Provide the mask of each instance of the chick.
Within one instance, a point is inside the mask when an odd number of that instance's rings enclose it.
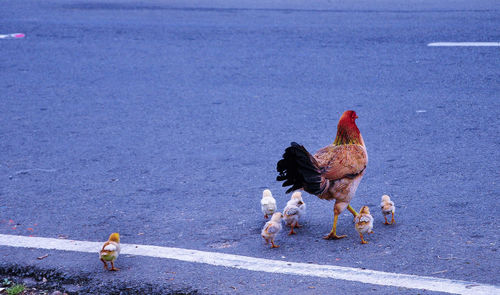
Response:
[[[282,227],[282,220],[283,216],[282,213],[278,212],[273,214],[270,221],[266,222],[266,223],[263,228],[261,234],[267,245],[270,241],[271,243],[271,248],[278,248],[279,246],[274,243],[274,240],[277,234],[281,231]]]
[[[381,205],[380,203],[381,209],[385,219],[385,223],[383,224],[389,225],[387,224],[394,224],[395,222],[394,216],[395,212],[395,208],[394,203],[390,198],[388,195],[383,195],[381,199]],[[387,215],[388,215],[390,214],[392,215],[391,222],[389,223],[387,220]]]
[[[261,202],[261,209],[264,215],[264,218],[268,219],[268,215],[273,215],[276,211],[277,210],[276,201],[273,197],[271,191],[267,189],[263,191]]]
[[[290,235],[295,234],[294,229],[295,227],[300,228],[299,222],[299,218],[304,214],[305,214],[305,210],[306,206],[302,199],[300,192],[295,192],[287,203],[287,205],[283,212],[285,223],[291,227]]]
[[[107,262],[109,261],[111,265],[111,271],[118,271],[119,269],[114,266],[114,262],[117,258],[120,252],[120,237],[118,233],[112,233],[109,237],[108,241],[104,243],[103,247],[102,248],[99,253],[99,257],[102,262],[103,262],[104,266],[105,269],[108,270],[108,267]]]
[[[355,228],[356,230],[359,234],[361,239],[361,243],[364,244],[368,243],[368,242],[364,240],[363,234],[369,233],[367,234],[370,234],[374,232],[372,231],[373,225],[373,218],[370,214],[369,207],[367,206],[363,206],[360,210],[358,215],[355,218]]]
[[[297,199],[298,201],[299,214],[299,218],[301,218],[305,215],[306,211],[306,205],[302,198],[302,194],[300,191],[296,191],[292,194],[291,199]]]

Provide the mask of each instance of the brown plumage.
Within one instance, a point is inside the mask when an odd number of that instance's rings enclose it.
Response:
[[[354,111],[349,110],[344,112],[339,121],[337,128],[337,135],[333,144],[321,149],[313,156],[302,146],[294,142],[286,149],[282,159],[277,163],[278,181],[284,181],[283,186],[292,186],[286,192],[301,189],[322,199],[335,200],[334,209],[334,222],[331,230],[325,239],[336,239],[346,237],[336,235],[337,216],[347,208],[355,217],[358,213],[349,205],[364,174],[368,159],[367,153],[363,139],[355,121],[358,117]]]

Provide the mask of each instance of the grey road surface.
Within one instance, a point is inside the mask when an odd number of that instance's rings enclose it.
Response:
[[[500,47],[428,47],[427,43],[445,41],[500,41],[500,7],[493,1],[322,1],[312,4],[307,1],[254,2],[250,1],[4,1],[0,10],[0,34],[25,32],[25,39],[0,39],[0,234],[28,235],[104,242],[112,231],[120,232],[123,242],[202,250],[270,259],[354,267],[500,285],[498,203],[500,176]],[[161,259],[121,256],[117,262],[120,272],[105,273],[95,254],[0,247],[1,273],[51,274],[74,284],[72,292],[95,294],[193,292],[204,294],[332,294],[396,294],[432,293],[421,291],[327,279],[247,271]],[[331,229],[333,203],[305,194],[308,212],[297,235],[288,237],[285,229],[277,238],[280,249],[269,249],[258,235],[265,221],[258,205],[263,189],[270,188],[282,209],[289,197],[276,179],[276,163],[290,141],[296,141],[313,151],[333,142],[341,113],[352,108],[360,115],[357,121],[369,151],[369,165],[352,204],[357,209],[364,205],[371,206],[375,220],[374,234],[368,237],[369,244],[361,245],[348,211],[340,216],[338,232],[349,236],[343,240],[327,241],[320,238]],[[378,205],[382,194],[390,194],[397,205],[395,226],[385,226]],[[48,252],[46,260],[35,258]]]

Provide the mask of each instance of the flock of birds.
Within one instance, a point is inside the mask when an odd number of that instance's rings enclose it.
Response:
[[[267,189],[263,191],[261,202],[261,210],[266,220],[271,215],[271,219],[267,221],[262,229],[261,234],[267,244],[271,243],[271,248],[277,248],[280,246],[275,244],[275,238],[282,229],[282,221],[291,228],[288,235],[296,234],[293,228],[300,228],[299,221],[306,213],[306,205],[302,198],[301,191],[295,191],[292,195],[286,206],[282,212],[277,212],[277,207],[276,202],[270,190]],[[373,233],[373,219],[368,206],[363,206],[354,218],[355,228],[360,236],[362,245],[368,243],[364,238],[363,234],[369,234]],[[380,207],[385,220],[384,225],[395,224],[394,213],[395,215],[395,205],[388,195],[382,195]],[[391,215],[391,221],[386,220],[388,215]]]
[[[299,220],[305,216],[306,210],[306,205],[302,198],[302,194],[299,190],[294,192],[282,212],[277,212],[277,206],[276,201],[269,189],[263,191],[261,202],[261,210],[266,220],[271,216],[270,220],[266,222],[261,232],[261,234],[267,244],[271,243],[271,248],[277,248],[280,246],[275,244],[275,238],[282,229],[282,220],[290,229],[289,235],[296,234],[294,228],[300,228]],[[99,253],[99,257],[103,264],[105,270],[118,271],[114,264],[120,253],[120,237],[119,233],[112,233],[103,245]],[[356,230],[360,236],[362,245],[368,243],[364,238],[363,234],[369,234],[373,233],[373,219],[368,206],[363,206],[354,220]],[[395,205],[388,195],[383,195],[380,206],[386,225],[394,224]],[[391,215],[391,221],[386,220],[388,215]],[[111,268],[107,267],[110,262]]]
[[[279,174],[276,178],[277,181],[283,181],[283,187],[291,186],[285,193],[293,193],[282,213],[277,211],[276,201],[268,189],[264,190],[261,202],[261,207],[266,219],[271,215],[271,220],[264,225],[261,234],[267,244],[271,243],[272,248],[280,247],[274,243],[277,234],[282,230],[282,220],[291,228],[289,235],[295,234],[294,229],[300,227],[299,220],[305,215],[306,205],[302,198],[301,190],[316,196],[321,199],[335,201],[333,208],[334,217],[331,231],[323,238],[328,239],[341,239],[346,235],[337,235],[337,224],[339,215],[346,209],[353,215],[356,229],[360,236],[362,244],[366,244],[363,234],[373,233],[373,219],[367,206],[363,206],[358,213],[351,207],[350,203],[365,173],[368,161],[368,155],[362,135],[355,122],[358,117],[355,111],[347,110],[342,114],[337,125],[337,132],[334,142],[322,148],[312,155],[301,145],[295,142],[285,149],[282,159],[278,161],[276,169]],[[118,233],[112,233],[99,253],[105,269],[114,271],[119,270],[113,265],[120,252],[120,239]],[[385,220],[385,224],[394,224],[395,207],[389,196],[384,195],[380,204]],[[391,223],[387,221],[387,215],[392,215]],[[107,268],[109,262],[112,268]]]

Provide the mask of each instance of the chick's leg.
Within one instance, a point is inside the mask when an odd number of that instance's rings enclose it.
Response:
[[[395,222],[394,216],[394,212],[392,212],[392,216],[391,223],[389,224],[394,224]]]
[[[118,271],[119,269],[114,266],[114,262],[112,260],[111,263],[112,268],[109,270],[114,271]]]
[[[291,232],[290,230],[289,235],[297,234],[294,232],[295,223],[293,223],[289,226],[291,226]]]
[[[104,259],[99,259],[103,262],[104,265],[104,269],[107,270],[108,270],[108,266]]]
[[[367,244],[368,242],[364,240],[364,238],[362,234],[360,232],[359,234],[361,239],[361,243],[363,244]]]
[[[278,248],[281,246],[274,244],[274,239],[275,238],[271,239],[271,245],[272,243],[271,248]]]
[[[346,235],[337,236],[336,233],[336,228],[339,214],[346,208],[347,204],[343,203],[336,203],[334,206],[334,220],[332,228],[329,234],[325,236],[324,235],[324,239],[341,239],[346,237]]]
[[[383,223],[387,225],[390,224],[387,219],[387,217],[384,213],[385,222]]]

